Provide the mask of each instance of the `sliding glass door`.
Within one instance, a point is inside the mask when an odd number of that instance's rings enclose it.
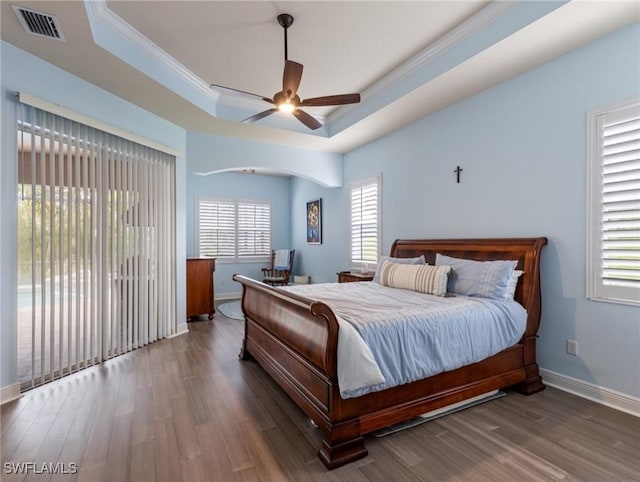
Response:
[[[170,155],[21,103],[18,124],[18,224],[19,247],[18,330],[18,377],[24,388],[29,388],[134,349],[175,333],[175,226],[174,157]]]

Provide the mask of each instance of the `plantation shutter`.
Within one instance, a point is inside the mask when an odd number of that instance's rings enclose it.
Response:
[[[236,254],[235,243],[235,203],[232,201],[217,201],[200,199],[198,203],[198,224],[199,228],[198,245],[198,252],[200,257],[234,258]]]
[[[596,155],[599,161],[592,191],[598,194],[600,201],[597,212],[593,213],[598,221],[594,227],[593,259],[595,279],[594,289],[596,298],[602,298],[640,303],[640,103],[634,103],[623,108],[596,115]]]
[[[262,204],[250,202],[238,202],[238,258],[266,257],[270,256],[271,248],[271,208],[270,204]]]
[[[351,264],[355,266],[362,266],[363,263],[376,262],[379,254],[379,179],[366,181],[357,185],[352,186],[351,191]]]
[[[198,199],[197,234],[198,256],[215,258],[230,261],[267,261],[271,253],[271,204],[250,201]]]

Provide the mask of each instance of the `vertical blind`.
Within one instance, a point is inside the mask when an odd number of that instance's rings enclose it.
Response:
[[[596,120],[598,165],[595,190],[600,201],[596,215],[597,223],[595,227],[596,262],[599,290],[604,297],[640,302],[640,104],[636,103],[625,108],[599,114]]]
[[[379,233],[380,229],[379,220],[379,180],[375,179],[351,186],[350,196],[351,214],[351,261],[352,265],[362,265],[363,263],[376,262],[379,255]]]
[[[32,387],[176,333],[175,218],[175,157],[153,149],[25,104],[18,104],[18,137],[19,291],[18,295],[19,375],[23,388]]]
[[[231,200],[199,199],[197,203],[197,233],[198,255],[208,257],[238,261],[243,260],[266,260],[271,254],[271,204],[262,202]]]

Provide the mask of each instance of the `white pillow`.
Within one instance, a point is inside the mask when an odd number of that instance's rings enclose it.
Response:
[[[506,292],[505,299],[513,300],[515,296],[515,292],[517,287],[518,280],[521,275],[525,272],[521,270],[514,270],[508,283]]]
[[[450,270],[449,266],[411,265],[394,263],[385,260],[380,271],[379,283],[384,286],[406,289],[439,296],[445,296],[447,291],[448,274]]]
[[[408,258],[398,258],[387,256],[381,256],[378,261],[375,273],[372,281],[379,283],[380,270],[384,261],[387,261],[399,264],[420,265],[426,264],[425,260],[424,255],[418,257]]]

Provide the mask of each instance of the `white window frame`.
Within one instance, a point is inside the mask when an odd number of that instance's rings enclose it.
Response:
[[[215,203],[229,203],[234,205],[234,219],[233,223],[234,233],[234,243],[233,256],[217,256],[216,261],[220,263],[264,263],[270,261],[271,251],[273,243],[273,211],[272,202],[265,200],[239,198],[197,197],[195,201],[195,218],[194,223],[196,232],[195,241],[196,256],[201,258],[200,237],[200,206],[203,201]],[[240,204],[251,204],[265,206],[269,206],[269,240],[268,253],[262,256],[239,256],[239,226],[238,217]]]
[[[350,184],[348,196],[349,196],[349,256],[350,266],[352,270],[357,271],[370,270],[375,269],[375,265],[380,256],[382,240],[382,180],[381,175],[358,180]],[[353,252],[353,227],[352,204],[352,194],[355,189],[361,189],[374,183],[377,188],[377,251],[375,260],[355,260]]]
[[[640,99],[635,99],[623,103],[587,113],[587,252],[587,298],[592,300],[631,305],[640,305],[640,286],[620,285],[605,282],[602,271],[603,267],[603,217],[602,213],[604,200],[603,189],[604,164],[603,151],[603,122],[607,122],[635,118],[636,115],[640,117]],[[640,249],[632,251],[635,255],[640,254]]]

